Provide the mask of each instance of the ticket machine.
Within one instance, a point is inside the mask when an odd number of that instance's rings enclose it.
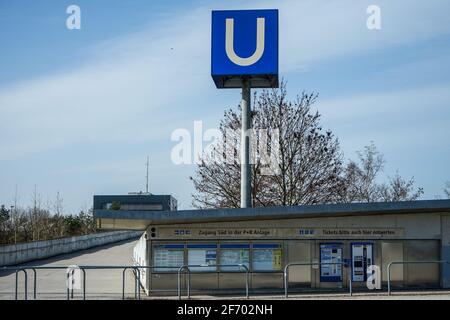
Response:
[[[367,268],[373,264],[373,243],[352,243],[352,282],[363,282],[367,281]]]

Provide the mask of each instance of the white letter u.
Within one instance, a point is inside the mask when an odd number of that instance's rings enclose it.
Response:
[[[240,66],[249,66],[257,62],[262,56],[264,52],[265,42],[265,18],[257,18],[257,28],[256,45],[256,49],[254,53],[250,57],[244,58],[240,57],[235,53],[234,48],[234,18],[226,18],[226,53],[229,59],[234,63]]]

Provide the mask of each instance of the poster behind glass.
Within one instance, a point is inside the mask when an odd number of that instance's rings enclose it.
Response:
[[[281,269],[281,249],[253,249],[253,270],[258,271],[276,271]]]
[[[177,271],[180,266],[183,265],[184,251],[183,249],[173,249],[159,248],[155,248],[154,253],[154,261],[155,271],[162,272]]]
[[[342,281],[342,265],[338,263],[342,263],[342,244],[335,244],[330,243],[326,244],[320,244],[320,259],[321,263],[320,272],[320,282],[338,282]]]
[[[216,271],[216,249],[189,249],[188,254],[188,265],[193,267],[189,267],[191,271],[203,272],[210,271]]]
[[[248,269],[249,265],[249,249],[243,248],[239,249],[222,249],[220,257],[221,259],[221,266],[222,264],[221,270],[226,271],[243,271],[243,269],[236,266],[241,264],[246,266]]]

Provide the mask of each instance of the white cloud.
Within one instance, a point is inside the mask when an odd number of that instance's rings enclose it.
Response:
[[[184,104],[197,102],[204,107],[208,102],[197,98],[214,92],[209,74],[210,30],[210,7],[201,7],[184,13],[178,11],[161,22],[141,32],[102,43],[92,49],[91,56],[81,68],[64,73],[34,79],[4,88],[0,92],[0,116],[4,121],[2,127],[3,136],[9,139],[0,139],[0,149],[9,151],[0,157],[13,157],[80,142],[123,141],[150,140],[161,135],[161,129],[177,119],[177,112],[186,112],[194,106],[179,107]],[[239,5],[225,4],[221,8],[242,7],[280,7],[280,59],[283,73],[341,55],[350,54],[407,41],[414,41],[448,31],[446,13],[439,7],[446,7],[445,1],[437,0],[430,2],[414,1],[377,1],[382,9],[383,29],[376,35],[365,29],[366,1],[356,2],[348,0],[319,2],[318,1],[243,2]],[[178,111],[173,114],[166,112],[169,108]]]
[[[150,139],[161,138],[162,129],[177,117],[177,113],[167,113],[168,109],[175,109],[172,105],[178,105],[195,96],[209,84],[208,67],[201,58],[208,55],[209,50],[200,44],[208,42],[209,33],[201,31],[207,22],[201,23],[193,16],[188,15],[178,20],[181,26],[167,29],[156,28],[97,47],[97,53],[83,66],[70,72],[46,76],[10,86],[0,91],[0,114],[2,119],[8,119],[2,126],[2,136],[9,139],[0,139],[0,148],[9,152],[1,154],[0,158],[19,156],[56,147],[82,142],[122,141],[146,141]],[[184,25],[182,34],[179,30]]]
[[[450,115],[448,108],[450,104],[450,83],[419,88],[353,95],[342,98],[319,101],[317,107],[323,117],[324,124],[333,130],[341,140],[342,144],[349,146],[353,150],[360,148],[372,140],[381,143],[383,148],[396,148],[400,149],[423,146],[442,146],[446,144],[448,139],[448,127],[447,120]]]
[[[280,16],[280,61],[282,71],[300,70],[314,63],[319,63],[325,59],[356,55],[369,51],[382,49],[387,47],[419,41],[450,33],[447,13],[450,8],[448,1],[444,0],[419,1],[403,0],[390,1],[384,0],[370,1],[366,0],[358,1],[350,0],[328,1],[306,0],[304,1],[289,1],[279,2]],[[377,4],[381,9],[382,29],[375,31],[368,30],[366,26],[366,8],[372,4]]]

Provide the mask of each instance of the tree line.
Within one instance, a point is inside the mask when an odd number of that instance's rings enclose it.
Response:
[[[48,240],[66,237],[83,235],[96,232],[96,227],[92,209],[86,210],[81,210],[78,214],[72,215],[65,215],[63,212],[63,201],[58,192],[55,202],[52,204],[47,203],[44,207],[40,198],[35,191],[33,195],[32,205],[28,207],[11,206],[9,208],[4,205],[0,205],[0,244],[11,244],[25,242]]]

